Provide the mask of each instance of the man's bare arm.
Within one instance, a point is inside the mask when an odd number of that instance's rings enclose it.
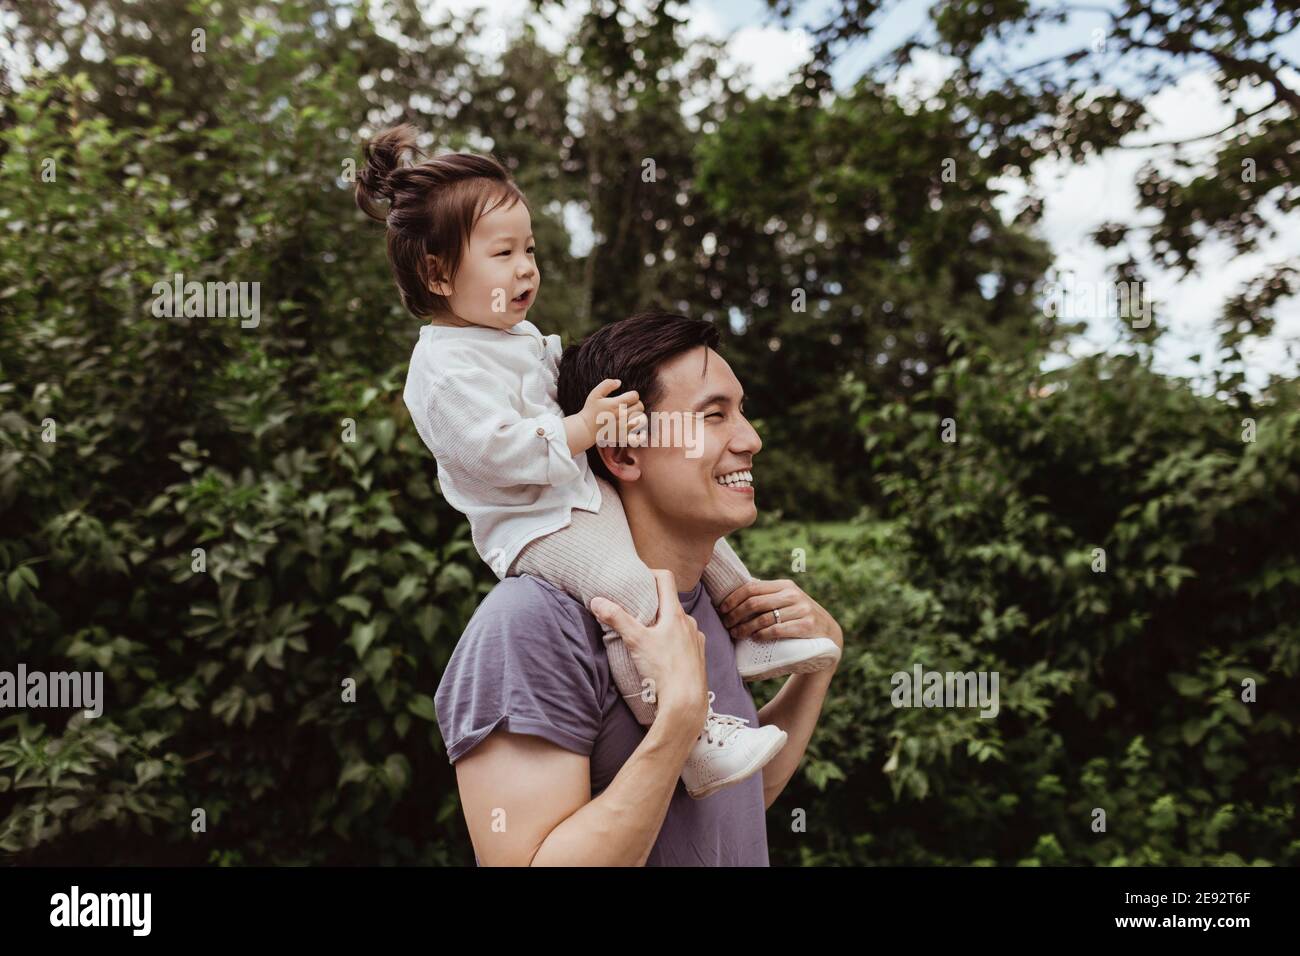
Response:
[[[597,798],[591,799],[589,759],[539,737],[496,731],[456,764],[458,785],[473,844],[483,865],[528,866],[643,866],[656,840],[693,739],[674,729],[662,713],[607,787]]]
[[[843,632],[836,620],[790,579],[771,581],[755,580],[740,586],[718,606],[722,620],[734,639],[749,638],[759,639],[812,637],[828,637],[843,651]],[[787,744],[763,769],[765,807],[771,807],[798,768],[818,721],[836,667],[817,672],[791,675],[773,699],[758,712],[760,726],[775,724],[787,732]],[[787,620],[777,620],[772,609],[783,609]]]
[[[776,724],[788,733],[787,745],[762,769],[765,809],[772,806],[800,765],[820,716],[827,690],[834,672],[834,668],[813,673],[791,675],[774,698],[759,711],[759,725]]]
[[[496,731],[455,764],[462,804],[480,862],[489,865],[643,865],[655,843],[685,761],[704,724],[707,708],[705,639],[696,622],[681,609],[672,573],[654,568],[660,609],[656,623],[648,629],[615,603],[601,598],[592,602],[591,613],[622,636],[642,676],[658,689],[657,715],[643,739],[599,797],[591,800],[589,759],[538,737]]]

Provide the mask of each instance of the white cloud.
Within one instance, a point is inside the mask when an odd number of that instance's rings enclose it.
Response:
[[[1110,265],[1122,257],[1091,242],[1087,235],[1102,222],[1150,223],[1151,214],[1139,218],[1135,183],[1140,167],[1149,159],[1162,174],[1186,177],[1199,170],[1180,172],[1172,165],[1173,147],[1113,150],[1080,164],[1044,159],[1033,167],[1037,190],[1044,200],[1044,213],[1038,232],[1052,245],[1058,268],[1072,270],[1078,283],[1106,283]],[[1193,377],[1213,366],[1217,339],[1215,322],[1226,300],[1238,292],[1243,284],[1280,261],[1300,257],[1300,229],[1283,229],[1280,217],[1273,216],[1279,235],[1261,240],[1256,254],[1237,256],[1221,242],[1210,240],[1201,248],[1199,268],[1186,277],[1155,266],[1142,248],[1136,257],[1156,304],[1154,320],[1169,331],[1156,348],[1155,365],[1165,373]],[[1241,89],[1229,107],[1221,104],[1210,74],[1193,72],[1151,97],[1146,106],[1157,121],[1149,130],[1129,135],[1126,144],[1163,143],[1215,132],[1233,121],[1233,105],[1249,110],[1263,104],[1266,93],[1257,89]],[[1295,358],[1286,354],[1286,339],[1300,336],[1300,303],[1290,299],[1278,309],[1275,333],[1247,350],[1247,380],[1253,387],[1263,385],[1270,372],[1295,374]],[[1082,339],[1071,344],[1070,353],[1077,355],[1114,347],[1121,338],[1114,319],[1098,313]],[[1009,193],[997,206],[1006,216],[1025,194],[1024,183],[1005,177],[997,182]],[[1204,165],[1213,154],[1215,140],[1209,137],[1185,147],[1182,155]],[[1203,355],[1199,366],[1190,356]]]
[[[917,49],[912,52],[909,62],[895,73],[886,83],[886,91],[906,103],[923,101],[934,95],[959,62],[954,58],[927,50]]]
[[[1037,230],[1055,251],[1057,268],[1072,270],[1076,282],[1104,284],[1117,254],[1094,245],[1087,235],[1104,221],[1139,225],[1135,180],[1141,165],[1150,158],[1166,176],[1174,173],[1171,147],[1114,150],[1079,164],[1042,160],[1034,167],[1035,189],[1044,199],[1044,216]],[[1204,245],[1201,268],[1185,278],[1154,266],[1139,249],[1139,263],[1156,303],[1155,320],[1168,330],[1157,348],[1156,364],[1163,372],[1194,377],[1199,369],[1189,356],[1202,354],[1201,371],[1212,364],[1217,336],[1214,324],[1226,299],[1240,290],[1242,284],[1283,259],[1300,257],[1300,230],[1292,228],[1260,241],[1260,252],[1238,257],[1215,241]],[[695,0],[687,6],[683,40],[705,36],[725,44],[722,72],[740,82],[751,95],[778,94],[787,89],[792,73],[810,55],[810,35],[799,26],[754,25],[735,15],[724,21],[718,9],[704,0]],[[1161,143],[1213,132],[1231,122],[1235,105],[1249,110],[1261,105],[1268,91],[1241,88],[1230,106],[1221,105],[1210,74],[1190,73],[1152,97],[1146,105],[1156,122],[1148,130],[1130,135],[1128,144]],[[491,6],[494,30],[516,31],[522,18],[531,21],[545,47],[563,53],[585,7],[577,3],[548,7],[548,18],[538,17],[527,0],[504,0]],[[1285,354],[1286,339],[1300,337],[1300,303],[1292,300],[1279,307],[1275,333],[1248,351],[1248,382],[1260,386],[1271,372],[1295,373],[1295,359]],[[888,82],[887,89],[905,102],[920,103],[931,97],[953,68],[953,59],[920,49]],[[1075,355],[1116,347],[1121,337],[1114,318],[1097,313],[1081,338],[1070,343],[1069,353]],[[1009,217],[1025,194],[1025,184],[1006,176],[995,182],[1008,193],[996,205]],[[482,0],[428,0],[429,8],[463,11],[482,5]],[[1202,162],[1213,154],[1213,138],[1185,147],[1183,155]],[[649,0],[632,0],[625,13],[645,13]],[[564,211],[570,228],[586,233],[572,210]],[[473,41],[478,44],[500,43],[499,33]],[[690,117],[703,102],[690,102],[683,111]]]
[[[809,34],[801,28],[787,29],[771,26],[745,26],[726,38],[726,53],[722,70],[724,76],[741,78],[746,81],[746,89],[752,95],[780,95],[790,88],[793,73],[808,60],[811,54],[811,40]]]

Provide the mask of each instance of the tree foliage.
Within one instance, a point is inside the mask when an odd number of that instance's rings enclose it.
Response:
[[[1029,233],[1033,211],[1009,223],[994,211],[995,177],[1054,148],[1030,136],[970,126],[996,99],[898,103],[870,76],[838,95],[801,80],[784,96],[751,97],[719,73],[718,44],[686,40],[670,3],[639,16],[594,3],[564,56],[550,52],[527,27],[509,31],[500,59],[470,43],[497,27],[481,12],[431,21],[409,0],[374,6],[305,0],[246,10],[230,3],[103,0],[85,6],[37,0],[13,8],[15,42],[63,60],[7,69],[0,116],[0,356],[0,668],[103,671],[107,698],[101,718],[48,709],[0,715],[0,852],[21,863],[471,863],[431,695],[468,617],[495,579],[473,552],[466,522],[437,494],[435,465],[410,424],[400,391],[418,323],[402,311],[384,258],[382,230],[356,212],[349,182],[366,135],[402,118],[429,132],[429,148],[493,149],[529,194],[545,279],[534,321],[570,339],[646,305],[668,306],[716,321],[767,444],[756,463],[764,525],[736,538],[753,570],[781,577],[804,531],[783,519],[862,520],[810,536],[806,589],[842,621],[849,646],[807,761],[779,807],[812,807],[807,835],[773,833],[774,858],[786,862],[1295,862],[1296,572],[1296,382],[1220,402],[1150,371],[1150,342],[1042,377],[1040,357],[1072,330],[1034,304],[1050,252]],[[912,663],[1003,669],[1003,718],[893,709],[887,677]],[[156,286],[184,280],[259,284],[260,320],[159,314]],[[1226,316],[1237,357],[1291,279],[1261,276]],[[953,7],[949,42],[979,36]],[[1089,808],[1108,808],[1109,836],[1088,829]],[[1258,681],[1258,704],[1232,697],[1245,676]],[[1109,571],[1089,572],[1091,549],[1106,548]],[[957,445],[937,439],[943,418],[957,423]],[[1258,422],[1256,441],[1242,441],[1242,419]],[[1025,11],[993,5],[1009,24]]]

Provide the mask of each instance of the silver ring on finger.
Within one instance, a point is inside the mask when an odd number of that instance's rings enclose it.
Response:
[[[775,619],[775,623],[779,624],[781,621],[780,609],[774,609],[773,611]]]

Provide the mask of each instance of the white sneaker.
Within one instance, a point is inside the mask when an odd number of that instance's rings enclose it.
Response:
[[[767,764],[783,747],[787,739],[786,732],[771,724],[755,728],[747,727],[748,720],[714,712],[711,705],[715,694],[709,691],[709,709],[705,725],[682,769],[681,778],[688,792],[693,798],[702,799],[727,786],[747,778]]]
[[[744,681],[756,681],[786,674],[816,672],[832,666],[841,658],[840,646],[828,638],[797,638],[766,640],[745,638],[734,641],[737,667]]]

